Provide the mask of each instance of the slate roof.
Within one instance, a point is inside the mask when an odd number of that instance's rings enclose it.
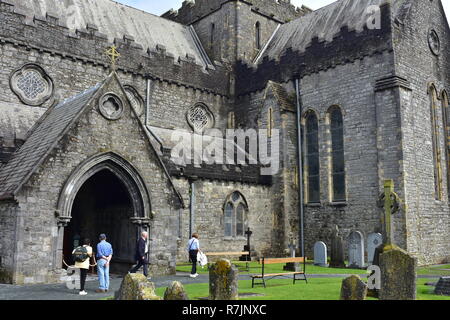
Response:
[[[266,97],[268,93],[268,90],[271,90],[275,98],[278,102],[282,110],[288,110],[286,111],[296,112],[296,107],[293,101],[290,99],[286,90],[282,85],[278,83],[273,81],[269,81],[266,89],[265,96]]]
[[[170,175],[178,177],[193,177],[205,179],[212,179],[225,181],[229,181],[268,185],[272,183],[271,176],[265,176],[261,175],[261,169],[264,167],[259,164],[236,165],[230,164],[206,164],[203,162],[199,164],[194,164],[194,158],[201,159],[203,154],[203,149],[195,150],[192,155],[185,158],[186,163],[182,164],[176,164],[172,161],[171,156],[172,149],[179,143],[179,137],[172,139],[173,134],[178,131],[172,129],[168,129],[151,126],[149,128],[156,138],[151,140],[160,157],[161,157]],[[247,161],[257,161],[241,148],[233,141],[222,138],[204,135],[203,140],[208,147],[217,150],[223,148],[223,155],[226,156],[226,146],[228,143],[232,145],[236,148],[236,153],[246,154]],[[193,139],[195,136],[202,138],[195,133],[186,132],[189,138]]]
[[[8,0],[28,16],[41,16],[45,17],[47,13],[51,15],[56,16],[72,30],[79,29],[86,29],[87,23],[97,26],[99,32],[105,34],[111,42],[116,38],[123,39],[124,35],[132,36],[138,44],[154,50],[158,44],[164,46],[168,52],[174,55],[177,60],[179,56],[185,59],[187,54],[196,58],[196,63],[204,66],[211,64],[204,50],[198,40],[195,32],[192,28],[122,4],[109,0]]]
[[[260,56],[257,63],[261,63],[264,57],[268,57],[271,59],[279,59],[286,49],[291,48],[296,51],[305,51],[315,36],[322,40],[331,41],[335,35],[339,33],[342,27],[347,26],[358,31],[362,30],[369,17],[367,9],[373,5],[380,5],[386,2],[386,0],[339,0],[333,3],[294,20],[279,27],[266,47],[264,52]],[[393,17],[400,15],[404,15],[408,9],[408,5],[412,0],[392,0]]]
[[[20,149],[14,153],[8,163],[4,164],[0,169],[0,199],[8,198],[15,194],[33,173],[62,137],[83,109],[89,102],[101,86],[101,82],[94,87],[80,94],[65,100],[47,111],[31,130],[26,141]]]

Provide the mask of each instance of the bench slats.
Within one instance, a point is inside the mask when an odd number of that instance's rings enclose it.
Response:
[[[241,255],[248,255],[251,253],[249,252],[212,252],[208,253],[205,253],[206,256],[224,256]]]
[[[264,264],[272,264],[291,263],[302,263],[304,262],[306,258],[304,257],[297,257],[293,258],[274,258],[264,259]],[[260,259],[259,263],[261,264],[263,263],[263,259]]]
[[[279,276],[289,275],[306,274],[303,272],[288,272],[286,273],[278,273],[268,274],[264,274],[264,277]],[[256,278],[263,278],[263,275],[254,275],[251,277]]]

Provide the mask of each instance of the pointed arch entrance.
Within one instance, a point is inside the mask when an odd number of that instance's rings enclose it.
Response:
[[[107,241],[113,245],[114,255],[111,271],[126,271],[134,262],[134,251],[135,241],[142,230],[150,231],[151,211],[149,194],[145,184],[139,173],[128,161],[113,152],[95,156],[81,164],[72,174],[66,183],[60,195],[57,212],[58,228],[57,250],[55,256],[55,266],[62,266],[63,258],[69,263],[72,250],[85,238],[89,238],[95,250],[95,245],[98,241],[99,234],[104,233],[108,236]]]

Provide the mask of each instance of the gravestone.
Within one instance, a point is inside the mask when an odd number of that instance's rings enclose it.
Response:
[[[339,235],[339,231],[338,226],[335,226],[335,228],[333,231],[331,242],[331,254],[330,267],[337,268],[344,268],[346,267],[345,263],[344,252],[344,245],[343,238]]]
[[[379,233],[372,233],[368,235],[367,244],[367,252],[368,264],[371,265],[378,259],[374,259],[375,255],[376,248],[380,246],[383,242],[383,238],[381,234]]]
[[[398,247],[392,245],[385,247],[383,252],[380,255],[381,287],[379,291],[379,296],[380,300],[416,300],[416,284],[417,274],[416,276],[417,259]]]
[[[365,300],[367,296],[367,285],[362,281],[360,277],[356,275],[351,275],[353,276],[348,277],[342,281],[341,292],[340,300]]]
[[[188,296],[183,286],[180,282],[176,281],[173,281],[169,287],[168,286],[164,294],[164,300],[189,300]]]
[[[349,267],[354,268],[362,268],[365,266],[364,261],[364,239],[362,233],[358,231],[354,231],[349,234],[348,240],[348,249],[349,263]]]
[[[319,241],[315,243],[314,248],[314,265],[315,265],[323,267],[328,267],[327,260],[327,247],[325,243],[321,241]]]
[[[116,292],[115,297],[116,300],[161,300],[161,297],[157,296],[155,292],[155,287],[153,283],[147,280],[145,276],[141,274],[127,274],[122,281],[120,289]]]
[[[229,260],[225,259],[220,259],[215,263],[210,266],[209,273],[209,300],[238,300],[238,270]]]
[[[448,277],[441,277],[436,285],[436,287],[434,293],[437,295],[443,295],[450,296],[450,277],[446,276]]]

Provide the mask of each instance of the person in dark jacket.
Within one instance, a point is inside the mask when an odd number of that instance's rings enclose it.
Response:
[[[136,248],[135,259],[137,262],[136,266],[129,271],[129,273],[136,273],[142,266],[145,277],[148,277],[148,260],[147,256],[148,252],[148,244],[147,246],[148,238],[148,233],[144,231],[144,232],[141,233],[141,236],[137,242]]]

